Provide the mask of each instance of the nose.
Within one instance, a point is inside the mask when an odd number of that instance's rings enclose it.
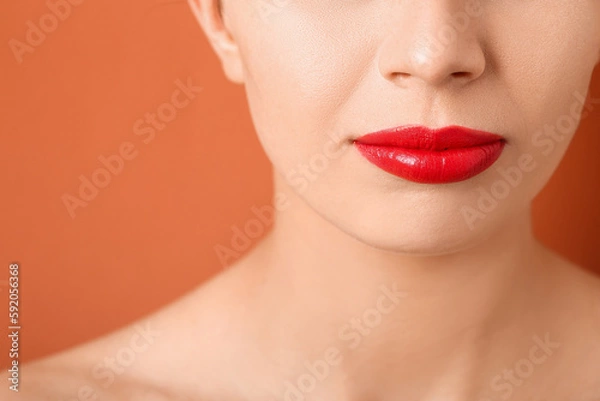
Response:
[[[451,83],[455,85],[465,85],[481,76],[486,68],[486,56],[479,38],[480,14],[468,12],[468,8],[457,6],[457,1],[447,0],[440,1],[430,2],[420,7],[414,7],[414,3],[409,1],[397,6],[398,12],[390,17],[394,21],[380,49],[379,56],[379,69],[382,76],[397,85],[404,86],[419,81],[429,86],[437,87]],[[459,1],[463,6],[469,1]]]

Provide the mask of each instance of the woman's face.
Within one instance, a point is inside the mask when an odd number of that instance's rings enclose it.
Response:
[[[378,248],[435,255],[471,246],[524,212],[558,165],[582,116],[589,112],[583,106],[592,73],[600,57],[600,0],[591,0],[367,0],[223,0],[224,23],[231,36],[220,35],[202,12],[196,9],[230,79],[245,85],[249,105],[258,136],[279,177],[319,214],[350,235]],[[418,183],[392,175],[370,163],[353,144],[353,140],[368,133],[404,125],[421,125],[433,128],[458,125],[503,135],[506,143],[500,156],[491,167],[470,179],[444,184]],[[206,4],[212,0],[189,0]]]

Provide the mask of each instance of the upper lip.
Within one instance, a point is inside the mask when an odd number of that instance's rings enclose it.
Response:
[[[502,136],[488,132],[455,125],[439,128],[432,128],[416,125],[408,125],[383,130],[364,135],[354,140],[354,142],[364,145],[381,146],[434,151],[439,151],[480,146],[499,141],[505,140]]]

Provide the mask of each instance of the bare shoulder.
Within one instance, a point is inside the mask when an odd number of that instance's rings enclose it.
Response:
[[[144,353],[148,353],[157,340],[158,336],[148,321],[140,321],[135,324],[90,342],[41,359],[26,363],[19,367],[18,386],[12,390],[7,389],[7,400],[32,401],[91,401],[142,400],[137,394],[160,394],[160,389],[155,389],[137,379],[135,372],[143,362]],[[4,382],[8,381],[8,373],[3,373]]]
[[[584,326],[590,329],[590,333],[596,334],[600,333],[600,274],[584,269],[584,268],[561,258],[552,271],[555,276],[554,281],[556,284],[556,292],[560,295],[556,298],[569,310],[567,315],[572,327],[580,329]],[[589,340],[597,339],[600,343],[600,337],[594,337]],[[584,333],[589,330],[583,330]]]
[[[230,375],[230,366],[223,362],[232,360],[245,350],[240,340],[245,336],[244,322],[249,323],[252,318],[248,312],[252,277],[248,276],[243,268],[236,267],[221,272],[194,290],[156,312],[125,327],[95,340],[51,356],[20,366],[19,392],[9,391],[7,385],[0,393],[0,399],[26,401],[183,401],[216,399],[211,396],[219,382]],[[4,372],[1,377],[6,384],[8,375]],[[198,396],[207,393],[207,398]],[[2,396],[6,389],[7,397]]]
[[[569,261],[562,259],[557,259],[550,271],[553,276],[553,292],[557,295],[548,300],[551,310],[554,323],[554,331],[561,334],[561,355],[558,365],[561,380],[573,384],[573,394],[578,394],[572,400],[579,401],[600,401],[600,276]]]

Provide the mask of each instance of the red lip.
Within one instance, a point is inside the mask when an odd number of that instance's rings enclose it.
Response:
[[[498,158],[502,152],[506,142],[502,136],[458,126],[452,126],[436,129],[432,129],[421,126],[404,126],[365,135],[355,140],[354,144],[362,155],[372,163],[387,172],[402,178],[415,182],[437,184],[463,181],[476,176],[491,166]]]

